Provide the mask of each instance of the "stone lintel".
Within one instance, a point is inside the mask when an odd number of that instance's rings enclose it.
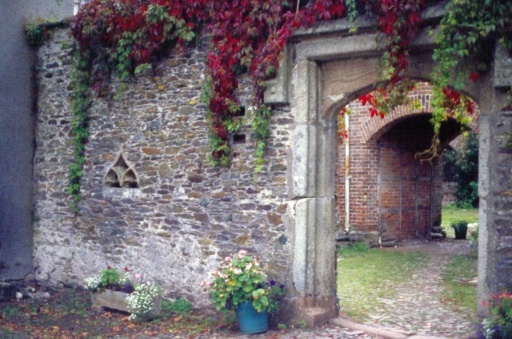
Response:
[[[378,33],[371,33],[371,34],[357,35],[341,37],[329,37],[321,39],[306,41],[299,43],[296,48],[297,60],[313,60],[318,61],[352,57],[374,55],[379,53],[379,46],[377,42]]]
[[[337,35],[344,34],[349,34],[351,29],[355,27],[360,31],[375,30],[377,23],[375,19],[367,15],[362,16],[358,16],[354,22],[352,22],[347,18],[329,21],[324,22],[311,28],[303,28],[299,29],[292,34],[292,39],[306,38],[318,36],[337,34]],[[446,3],[440,4],[426,8],[422,11],[421,16],[426,24],[431,24],[440,20],[446,13],[446,8],[445,10]]]

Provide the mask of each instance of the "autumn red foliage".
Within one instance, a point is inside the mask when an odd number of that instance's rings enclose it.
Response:
[[[119,1],[110,0],[92,0],[81,8],[72,23],[72,31],[82,50],[90,52],[97,60],[116,65],[116,71],[121,74],[132,74],[137,65],[148,63],[161,57],[166,48],[176,45],[183,45],[203,28],[212,35],[212,44],[207,56],[206,64],[211,82],[211,90],[208,107],[211,126],[210,135],[217,140],[212,147],[213,158],[225,155],[229,150],[226,123],[235,116],[240,104],[236,94],[238,86],[237,73],[240,69],[251,72],[254,88],[253,106],[263,105],[263,82],[274,76],[279,66],[280,55],[294,30],[312,25],[316,22],[340,18],[346,15],[345,0],[313,0],[297,4],[297,0],[284,1],[270,0],[132,0]],[[385,81],[396,87],[402,80],[408,65],[408,48],[411,40],[417,33],[421,20],[419,12],[425,5],[424,0],[360,0],[366,7],[377,15],[379,28],[385,35]],[[364,100],[371,105],[371,115],[381,116],[385,113],[376,105],[375,99],[368,95]],[[92,73],[98,90],[107,75],[97,67]],[[386,98],[387,86],[379,89]]]

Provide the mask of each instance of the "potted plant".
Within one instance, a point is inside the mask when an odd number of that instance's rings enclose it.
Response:
[[[100,311],[106,308],[131,313],[130,318],[139,321],[147,320],[158,316],[161,310],[161,295],[162,289],[157,285],[151,282],[142,282],[140,276],[136,275],[132,278],[127,267],[125,267],[123,273],[107,265],[107,269],[101,270],[99,275],[86,278],[84,287],[92,292],[92,299],[93,309]]]
[[[260,333],[268,330],[268,313],[277,311],[279,305],[279,301],[284,294],[284,286],[278,284],[272,279],[269,280],[267,276],[263,271],[257,260],[247,255],[246,251],[243,250],[232,257],[226,257],[220,267],[218,271],[213,274],[213,281],[211,284],[211,296],[214,304],[217,310],[234,310],[240,327],[240,331],[244,333]]]
[[[468,222],[464,221],[458,221],[460,222],[452,223],[451,226],[455,232],[455,239],[459,239],[463,240],[466,239],[467,235],[468,226]]]
[[[491,315],[482,321],[483,335],[488,339],[493,339],[512,338],[512,294],[508,293],[500,293],[502,294],[492,296],[490,301]]]

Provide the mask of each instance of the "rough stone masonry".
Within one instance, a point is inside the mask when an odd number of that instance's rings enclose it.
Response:
[[[209,150],[205,106],[200,99],[204,78],[204,49],[201,45],[184,55],[172,56],[132,82],[122,91],[114,80],[109,97],[95,99],[89,111],[90,135],[87,146],[79,216],[74,216],[66,192],[69,165],[72,158],[70,131],[70,65],[72,41],[66,30],[54,31],[52,41],[40,48],[37,69],[39,90],[37,119],[35,165],[35,265],[38,280],[56,284],[82,284],[83,278],[96,273],[107,266],[129,269],[163,285],[167,297],[184,297],[199,305],[208,303],[201,289],[201,281],[207,280],[223,258],[245,247],[251,254],[259,256],[267,271],[281,280],[287,280],[292,235],[284,219],[287,208],[286,151],[290,143],[289,124],[294,121],[287,106],[274,112],[267,166],[261,173],[253,173],[249,109],[242,118],[244,125],[233,148],[235,152],[231,169],[212,167],[206,160]],[[117,185],[109,181],[109,176],[120,161],[134,179],[135,185]]]
[[[37,70],[38,97],[34,167],[34,263],[37,280],[53,284],[81,284],[84,278],[107,266],[129,269],[161,284],[168,298],[185,297],[199,307],[210,304],[200,285],[225,257],[243,248],[260,258],[268,273],[286,284],[289,300],[294,306],[289,313],[315,325],[335,315],[336,147],[336,112],[376,81],[377,72],[353,65],[377,64],[378,48],[375,35],[361,31],[354,35],[347,34],[350,26],[345,20],[296,33],[289,45],[278,78],[270,84],[266,100],[274,105],[266,167],[261,173],[253,173],[252,158],[250,87],[248,79],[242,79],[241,96],[245,102],[244,127],[233,141],[233,163],[229,169],[212,167],[206,160],[209,150],[204,105],[200,99],[204,76],[205,43],[201,42],[185,54],[174,54],[128,83],[126,90],[114,79],[108,96],[95,99],[89,112],[90,122],[79,215],[73,215],[66,191],[69,165],[72,160],[69,108],[71,41],[66,30],[55,30],[52,39],[39,50]],[[511,111],[495,108],[507,106],[504,83],[510,84],[512,66],[506,57],[496,54],[496,83],[492,74],[465,89],[480,105],[480,182],[479,301],[499,290],[512,288],[512,236],[510,222],[511,155],[509,141]],[[430,55],[433,44],[428,34],[420,34],[413,45],[416,50],[411,56],[411,76],[428,80],[432,64]],[[428,14],[432,23],[438,14]]]

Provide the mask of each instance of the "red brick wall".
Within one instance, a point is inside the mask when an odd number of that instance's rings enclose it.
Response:
[[[421,82],[408,96],[413,100],[418,100],[421,105],[420,109],[411,111],[406,107],[399,107],[383,119],[370,117],[367,107],[361,105],[360,101],[356,100],[349,104],[351,110],[349,132],[350,160],[350,221],[351,231],[368,232],[380,232],[384,239],[403,239],[427,236],[432,224],[439,220],[442,196],[442,168],[440,162],[422,163],[415,158],[417,150],[411,150],[407,142],[398,143],[394,137],[386,133],[395,125],[410,117],[421,117],[430,112],[430,99],[431,85]],[[337,200],[339,231],[343,233],[345,224],[345,145],[343,140],[338,148],[337,183]],[[412,131],[410,138],[414,139],[416,133],[427,133],[423,131]]]

